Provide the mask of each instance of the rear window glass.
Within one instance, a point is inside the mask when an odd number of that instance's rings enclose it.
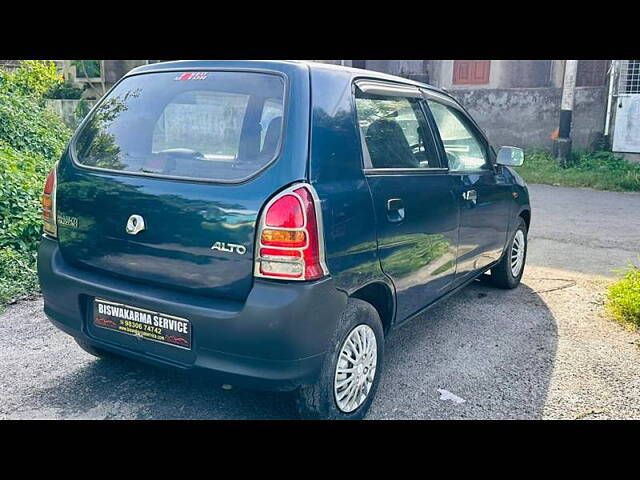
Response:
[[[132,76],[122,81],[96,109],[78,134],[74,144],[76,160],[82,165],[120,171],[202,179],[234,181],[250,176],[272,161],[278,153],[281,141],[284,110],[284,79],[277,75],[248,72],[211,72],[165,72]]]

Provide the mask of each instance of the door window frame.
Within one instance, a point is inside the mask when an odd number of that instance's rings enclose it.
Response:
[[[442,154],[439,136],[434,129],[437,128],[434,122],[421,89],[416,86],[401,83],[363,77],[353,79],[352,85],[352,102],[362,153],[362,167],[365,175],[398,175],[415,174],[419,175],[445,173],[449,171],[448,164]],[[356,104],[356,88],[366,93],[392,97],[417,98],[422,113],[436,149],[440,167],[407,168],[403,167],[391,168],[373,168],[364,134],[360,126]]]
[[[456,101],[452,98],[427,89],[420,89],[424,99],[424,106],[428,113],[430,120],[435,127],[436,141],[443,157],[448,171],[453,174],[481,174],[487,172],[496,174],[495,152],[486,135],[469,113]],[[489,168],[450,171],[448,159],[440,133],[430,108],[428,105],[427,100],[435,102],[451,108],[455,110],[462,116],[464,125],[471,130],[471,132],[484,150],[489,166]]]

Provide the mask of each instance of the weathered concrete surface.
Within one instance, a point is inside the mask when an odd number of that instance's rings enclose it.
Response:
[[[457,88],[448,92],[464,105],[488,136],[492,144],[496,147],[507,145],[529,148],[533,147],[551,149],[551,135],[559,124],[561,88],[473,89]],[[595,139],[603,132],[606,103],[606,93],[604,87],[578,87],[575,94],[575,109],[573,113],[572,130],[573,147],[580,149],[589,148]]]
[[[612,255],[621,260],[634,249],[639,252],[640,224],[638,217],[640,196],[540,186],[531,186],[534,209],[528,264],[522,286],[512,291],[497,290],[479,281],[397,332],[386,344],[386,367],[378,394],[368,418],[446,419],[463,418],[629,418],[640,419],[640,336],[603,317],[603,299]],[[223,390],[214,381],[198,380],[176,373],[123,360],[96,360],[78,348],[71,338],[56,329],[43,316],[41,299],[13,305],[0,318],[0,418],[295,418],[293,395],[247,391],[242,389]]]

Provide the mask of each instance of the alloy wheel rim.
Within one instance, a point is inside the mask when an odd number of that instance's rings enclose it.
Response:
[[[334,377],[334,395],[337,406],[342,412],[349,413],[354,411],[364,403],[368,396],[375,378],[377,361],[377,343],[374,331],[368,325],[362,324],[353,329],[347,337],[341,347]]]
[[[526,241],[522,230],[518,230],[514,238],[511,251],[511,270],[513,277],[518,277],[522,269],[524,262],[524,258],[526,246]]]

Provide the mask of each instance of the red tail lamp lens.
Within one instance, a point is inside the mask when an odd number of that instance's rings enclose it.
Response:
[[[264,215],[264,227],[260,233],[258,259],[260,276],[285,279],[314,280],[326,275],[322,260],[322,247],[319,235],[319,229],[314,200],[310,187],[304,186],[290,192],[285,193],[271,204]]]
[[[270,227],[289,228],[302,228],[304,225],[304,217],[302,207],[298,198],[292,195],[285,195],[272,204],[268,210],[266,216],[266,225]]]

